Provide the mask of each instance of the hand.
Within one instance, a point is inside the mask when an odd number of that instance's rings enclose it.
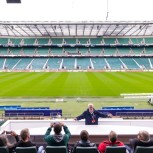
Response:
[[[51,128],[54,127],[54,123],[55,124],[53,121],[50,125]]]
[[[110,113],[109,112],[108,117],[112,118],[114,116]]]
[[[17,136],[16,132],[15,131],[11,131],[10,135],[11,134],[13,136]]]
[[[60,125],[63,126],[64,126],[64,123],[60,122]]]
[[[5,134],[6,133],[5,129],[1,134]]]

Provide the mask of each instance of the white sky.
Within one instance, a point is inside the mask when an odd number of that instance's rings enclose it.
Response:
[[[23,2],[20,4],[8,4],[7,5],[6,0],[0,0],[0,21],[106,21],[107,9],[107,0],[20,0]],[[107,21],[148,21],[153,20],[153,0],[108,0],[108,10],[109,12]]]

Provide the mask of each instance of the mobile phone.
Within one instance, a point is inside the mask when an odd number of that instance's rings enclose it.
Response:
[[[11,131],[6,131],[6,134],[11,134],[13,132]]]

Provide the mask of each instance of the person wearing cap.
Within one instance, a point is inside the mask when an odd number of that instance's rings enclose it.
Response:
[[[101,118],[105,118],[110,117],[108,118],[112,117],[112,114],[105,114],[98,111],[94,109],[94,105],[91,103],[89,104],[88,105],[88,109],[85,111],[80,115],[75,118],[74,119],[74,120],[78,120],[85,119],[85,125],[98,125],[98,118],[103,117]]]

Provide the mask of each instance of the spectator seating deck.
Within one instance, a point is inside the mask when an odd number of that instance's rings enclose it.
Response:
[[[7,110],[5,109],[9,110],[10,108],[10,110],[14,109],[12,110],[17,109],[22,107],[19,105],[3,105],[5,106],[0,106],[0,110]]]
[[[143,117],[141,118],[147,117],[151,118],[153,115],[153,110],[151,109],[99,109],[101,110],[97,110],[99,111],[106,114],[110,113],[115,116],[127,116],[127,118],[133,117],[132,118],[136,116]]]
[[[132,106],[108,106],[106,107],[102,107],[102,109],[118,109],[116,110],[120,109],[122,110],[125,109],[134,109],[134,107]]]
[[[139,119],[150,118],[151,119],[153,115],[153,112],[116,112],[116,116],[119,116],[123,118],[127,119],[136,118],[134,119],[141,118]]]
[[[44,115],[42,116],[49,116],[47,117],[51,116],[55,116],[60,114],[62,117],[62,110],[60,109],[50,110],[52,109],[19,109],[15,110],[5,110],[5,117],[11,117],[12,115],[17,116],[26,116],[24,115],[32,116],[36,116],[36,115],[40,116]]]

